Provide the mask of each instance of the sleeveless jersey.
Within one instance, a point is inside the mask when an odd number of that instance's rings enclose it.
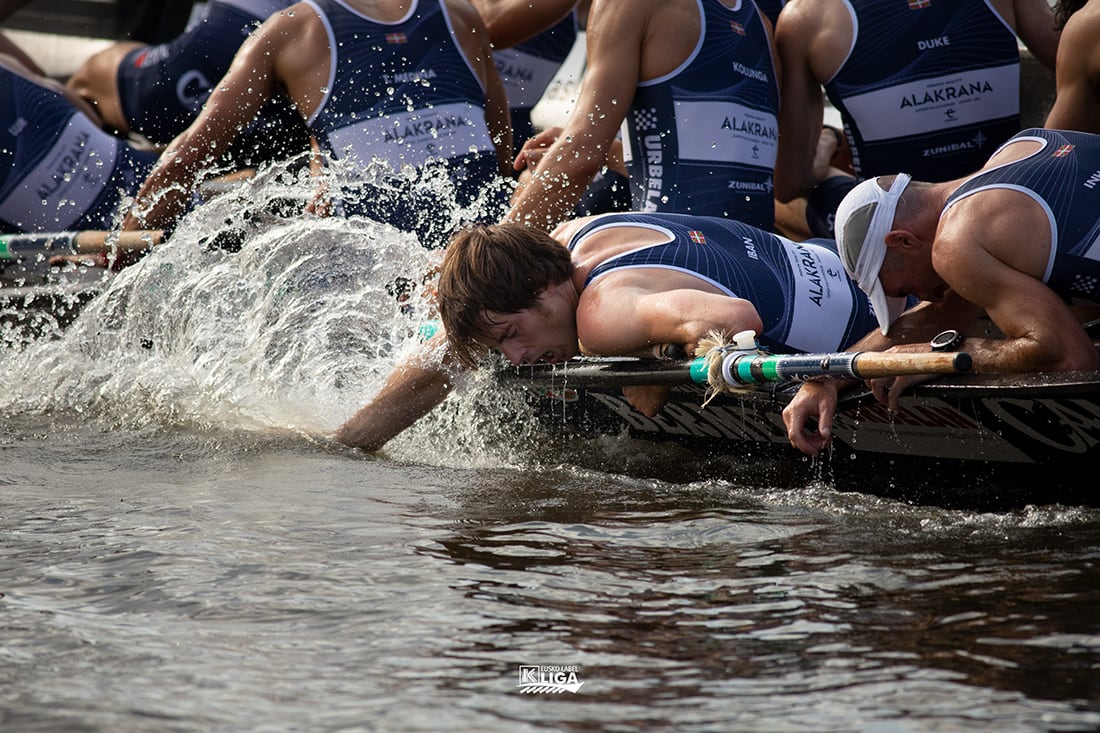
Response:
[[[458,161],[465,176],[482,181],[491,180],[497,170],[495,150],[485,120],[485,91],[451,32],[451,21],[440,0],[415,0],[406,18],[396,23],[382,23],[358,13],[339,0],[305,0],[317,10],[329,33],[331,73],[326,95],[308,123],[321,144],[335,158],[350,158],[364,165],[378,158],[397,170],[406,165],[419,166],[433,159]]]
[[[100,129],[58,92],[35,83],[0,66],[0,230],[26,232],[114,228],[114,220],[124,195],[134,195],[158,158],[155,153],[137,150]]]
[[[716,0],[697,0],[702,26],[697,45],[685,63],[665,77],[639,83],[632,107],[624,122],[623,139],[635,210],[648,212],[667,211],[729,217],[770,231],[774,224],[773,175],[777,144],[778,89],[769,38],[759,12],[751,0],[741,0],[736,8],[729,9]]]
[[[249,34],[269,16],[294,4],[292,0],[211,0],[202,16],[181,35],[167,43],[135,49],[125,55],[116,72],[117,89],[123,113],[131,128],[156,144],[167,144],[195,119],[213,87],[227,72],[237,51]],[[278,110],[270,104],[262,114],[273,115],[289,106],[285,99]]]
[[[571,250],[588,235],[613,227],[641,227],[661,232],[668,236],[668,242],[641,246],[600,263],[589,273],[585,287],[608,273],[627,268],[660,268],[685,272],[720,289],[730,297],[745,299],[754,305],[763,322],[765,331],[758,335],[761,345],[774,352],[824,352],[840,350],[862,337],[877,325],[867,298],[847,276],[831,239],[798,243],[730,219],[671,214],[612,213],[597,218],[578,231],[569,246]]]
[[[824,85],[829,99],[840,112],[851,147],[857,176],[868,177],[904,171],[924,181],[946,181],[972,173],[982,166],[995,148],[1020,130],[1019,71],[1018,41],[1013,31],[985,0],[950,2],[942,0],[842,0],[852,18],[854,34],[850,53],[833,78]]]
[[[1026,194],[1042,206],[1049,220],[1052,245],[1043,281],[1064,299],[1081,298],[1100,303],[1100,135],[1034,128],[1025,130],[1008,141],[1031,140],[1043,143],[1040,149],[1024,158],[974,175],[954,192],[945,206],[945,210],[969,196],[994,188],[1012,189]]]
[[[494,50],[493,57],[506,91],[510,109],[513,132],[513,147],[517,152],[526,140],[536,132],[531,119],[531,110],[540,100],[575,44],[578,33],[578,24],[575,10],[555,25],[530,39],[511,48]]]

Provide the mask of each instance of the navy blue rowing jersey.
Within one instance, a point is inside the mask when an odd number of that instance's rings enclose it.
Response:
[[[440,0],[414,0],[406,18],[391,24],[362,15],[339,0],[308,0],[326,25],[330,40],[330,78],[323,100],[308,121],[320,144],[335,158],[351,158],[363,166],[380,159],[398,171],[405,165],[418,166],[435,159],[459,162],[462,170],[454,169],[456,175],[486,183],[497,174],[497,158],[485,118],[485,91],[450,30],[451,22]]]
[[[451,20],[441,0],[414,0],[405,18],[393,23],[378,21],[359,13],[340,0],[304,0],[317,11],[328,32],[330,45],[330,77],[322,102],[307,122],[324,150],[334,159],[343,160],[344,183],[336,197],[338,207],[344,215],[363,215],[416,234],[425,247],[443,247],[453,227],[450,201],[463,208],[484,201],[476,217],[494,220],[503,214],[506,193],[500,182],[496,150],[486,122],[484,88],[451,32]],[[450,183],[454,191],[441,194],[436,177]],[[383,175],[376,175],[380,162]]]
[[[779,95],[769,37],[759,11],[751,0],[743,0],[734,8],[727,8],[716,0],[697,0],[702,26],[697,45],[686,61],[669,75],[639,83],[632,107],[624,123],[624,149],[636,211],[665,211],[728,217],[770,230],[774,223],[773,175],[778,138],[777,118]]]
[[[1045,211],[1049,220],[1052,245],[1043,281],[1065,299],[1081,298],[1100,303],[1100,135],[1078,132],[1034,128],[1022,131],[1006,144],[1023,140],[1031,140],[1041,143],[1041,148],[1026,157],[973,175],[950,196],[944,211],[965,198],[989,189],[1006,188],[1021,192],[1035,200]]]
[[[1020,129],[1018,38],[1007,24],[986,1],[948,2],[941,0],[842,0],[852,17],[854,36],[849,54],[833,78],[824,85],[830,101],[840,111],[851,146],[855,171],[861,178],[903,171],[922,181],[947,181],[979,170],[994,149]]]
[[[199,113],[214,86],[227,72],[241,44],[267,17],[292,5],[295,0],[209,0],[201,16],[179,36],[163,44],[136,48],[125,54],[116,71],[116,86],[123,114],[131,129],[154,143],[165,145],[187,128]],[[266,118],[281,121],[290,119],[289,102],[281,98],[266,103],[262,113]]]
[[[58,92],[35,83],[0,65],[0,230],[26,232],[113,228],[123,197],[134,194],[157,160],[157,153],[137,150],[99,128]]]
[[[797,243],[766,231],[726,218],[668,214],[612,213],[595,218],[576,233],[569,245],[571,250],[586,237],[611,227],[643,227],[667,234],[668,242],[644,245],[599,263],[589,274],[585,286],[614,271],[629,268],[651,268],[672,269],[690,274],[732,296],[753,303],[764,324],[764,332],[758,336],[762,345],[774,352],[827,352],[842,349],[870,332],[877,324],[867,298],[847,276],[831,239]]]

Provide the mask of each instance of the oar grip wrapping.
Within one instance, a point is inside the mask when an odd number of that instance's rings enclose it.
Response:
[[[76,231],[0,234],[0,260],[30,259],[60,254],[101,254],[112,252],[116,254],[141,253],[164,241],[164,232],[160,230],[128,231],[83,230]],[[134,261],[137,257],[133,257],[128,261]]]
[[[966,371],[972,369],[973,361],[971,355],[965,352],[899,353],[873,352],[862,352],[854,362],[854,376],[861,379],[898,376],[908,374],[945,374]]]

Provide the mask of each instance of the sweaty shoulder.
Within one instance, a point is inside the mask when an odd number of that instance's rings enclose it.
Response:
[[[850,14],[846,5],[842,0],[789,0],[781,12],[776,27],[776,44],[785,56],[795,53],[804,57],[814,76],[821,84],[829,81],[836,73],[846,58],[851,48],[854,32]]]
[[[1022,139],[1005,143],[987,162],[981,170],[984,170],[999,166],[1025,157],[1041,149],[1043,145],[1043,141]]]
[[[453,31],[461,49],[472,66],[477,69],[490,60],[490,40],[488,31],[480,15],[474,5],[468,0],[444,0],[444,5],[451,20]]]
[[[689,56],[696,46],[701,25],[697,0],[631,0],[627,3],[620,0],[593,0],[588,16],[587,33],[590,40],[589,49],[611,48],[618,45],[631,46],[632,53],[640,54],[639,79],[644,81],[661,77],[673,71]]]
[[[297,107],[307,118],[321,101],[320,89],[327,85],[330,62],[330,41],[324,25],[314,8],[306,3],[298,3],[285,10],[271,15],[246,41],[238,55],[260,55],[273,59],[276,77],[285,86],[290,97]]]
[[[470,32],[483,31],[485,26],[480,14],[470,0],[444,0],[443,4],[451,18],[456,32]]]

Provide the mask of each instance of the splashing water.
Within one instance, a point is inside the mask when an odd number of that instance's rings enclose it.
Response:
[[[312,193],[312,183],[281,171],[268,171],[240,188],[211,199],[183,219],[167,243],[105,281],[103,292],[86,305],[77,320],[56,337],[0,348],[0,366],[15,388],[0,393],[0,410],[7,414],[74,412],[123,427],[182,426],[252,431],[288,430],[325,435],[340,425],[379,388],[391,369],[418,347],[417,328],[433,316],[422,282],[442,253],[423,248],[413,235],[364,217],[319,217],[301,212]],[[424,431],[439,431],[455,439],[438,447],[442,454],[463,462],[471,444],[462,443],[460,422],[481,422],[491,429],[496,419],[457,406],[442,410],[405,444],[423,459]],[[475,216],[448,204],[449,189],[438,178],[422,177],[422,182],[438,181],[436,218],[460,221]],[[463,404],[493,402],[489,378],[476,378]],[[224,251],[210,244],[226,240],[239,244],[239,251]]]

